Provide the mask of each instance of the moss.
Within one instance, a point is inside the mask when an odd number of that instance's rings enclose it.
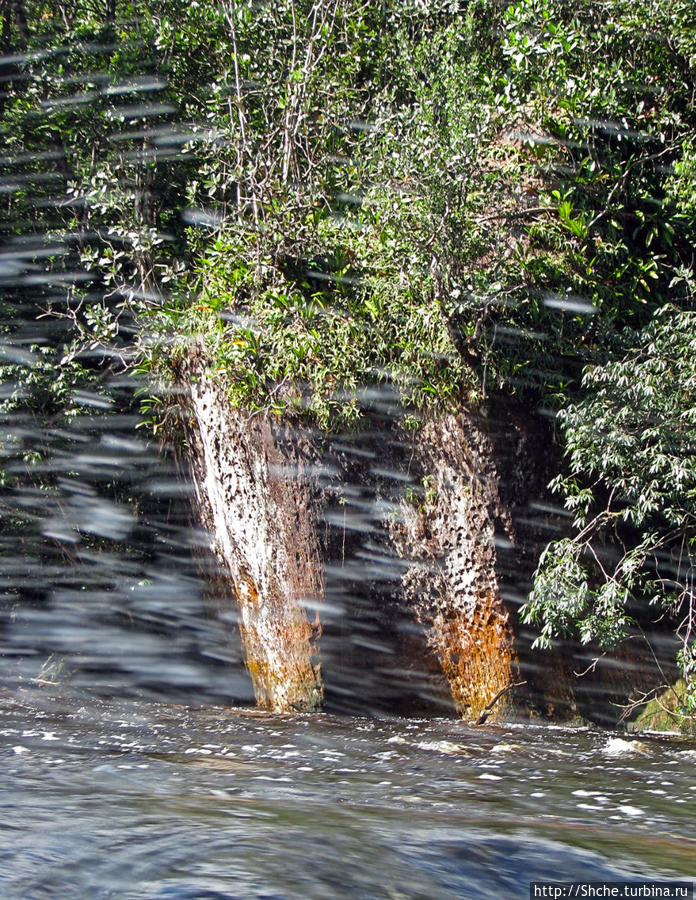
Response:
[[[660,695],[654,698],[643,707],[638,715],[629,725],[629,731],[674,731],[678,730],[688,734],[696,734],[696,718],[682,713],[683,700],[687,691],[687,686],[684,679],[679,679],[675,684],[668,688]]]

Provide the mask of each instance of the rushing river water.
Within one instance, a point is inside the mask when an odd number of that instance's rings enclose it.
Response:
[[[2,783],[0,820],[4,838],[0,869],[3,898],[168,898],[424,898],[529,897],[529,881],[693,877],[696,873],[696,841],[693,825],[695,743],[674,737],[641,737],[640,741],[608,732],[539,726],[472,728],[457,720],[385,719],[266,715],[243,710],[64,697],[41,689],[17,691],[2,697]]]

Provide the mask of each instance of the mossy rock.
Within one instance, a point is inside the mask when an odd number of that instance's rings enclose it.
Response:
[[[684,679],[679,679],[675,684],[668,688],[660,695],[647,703],[642,709],[638,715],[629,725],[629,731],[680,731],[690,734],[696,734],[696,720],[692,717],[686,715],[681,711],[682,699],[686,692],[687,686]]]

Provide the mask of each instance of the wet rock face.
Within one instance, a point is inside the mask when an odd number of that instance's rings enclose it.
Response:
[[[311,449],[289,436],[285,427],[271,424],[268,420],[241,415],[230,407],[220,386],[204,375],[190,380],[191,430],[191,463],[200,519],[214,539],[216,553],[229,572],[231,584],[238,605],[243,642],[258,704],[275,710],[314,709],[321,705],[323,693],[319,667],[316,660],[318,624],[311,624],[306,609],[324,596],[323,569],[313,517],[313,501],[305,473],[311,462]],[[286,478],[289,468],[297,474],[291,485]]]
[[[200,520],[212,535],[230,603],[236,606],[246,659],[259,705],[279,711],[325,709],[352,713],[445,714],[455,712],[475,720],[486,710],[491,720],[521,713],[564,719],[577,713],[610,724],[619,716],[614,704],[639,689],[649,690],[659,672],[647,672],[645,648],[628,661],[619,654],[592,662],[598,651],[570,644],[550,654],[529,650],[535,635],[518,622],[517,606],[524,601],[540,551],[565,528],[563,517],[545,494],[554,451],[543,422],[508,406],[477,417],[464,410],[424,423],[415,434],[403,432],[393,411],[370,414],[362,432],[335,438],[280,419],[244,413],[230,406],[223,387],[192,360],[188,374],[190,417],[188,451]]]
[[[492,444],[470,416],[451,416],[425,425],[415,437],[404,434],[393,420],[383,419],[346,444],[273,419],[245,414],[230,407],[223,388],[203,373],[190,378],[192,468],[201,520],[213,536],[217,552],[228,572],[239,615],[246,656],[259,704],[277,710],[318,708],[326,692],[330,707],[354,711],[367,710],[457,712],[475,718],[498,693],[519,678],[509,612],[500,594],[496,571],[495,530],[510,519],[500,499]],[[512,697],[506,696],[494,709],[492,717],[502,714]]]
[[[415,564],[404,574],[403,585],[405,596],[424,624],[448,680],[456,708],[463,715],[477,717],[496,695],[520,679],[509,612],[500,594],[496,569],[495,532],[502,522],[509,529],[509,515],[499,498],[499,475],[495,466],[492,444],[472,418],[464,414],[444,417],[425,425],[414,444],[414,458],[421,472],[424,491],[421,504],[404,504],[403,525],[392,530],[400,553],[414,557]],[[510,701],[509,696],[496,705],[491,717],[502,716]],[[427,568],[418,563],[428,560]]]

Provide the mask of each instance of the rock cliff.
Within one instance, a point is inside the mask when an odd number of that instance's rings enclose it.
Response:
[[[312,470],[313,446],[301,441],[284,426],[275,427],[269,419],[248,417],[230,408],[223,388],[202,371],[188,374],[190,405],[189,454],[199,517],[214,539],[214,548],[229,577],[231,588],[239,608],[241,633],[258,704],[276,710],[317,709],[322,703],[322,685],[315,651],[321,623],[311,624],[307,610],[324,595],[323,569],[313,517],[312,497],[307,472]],[[294,471],[293,488],[288,490],[287,472]]]
[[[530,653],[531,635],[516,619],[542,546],[562,527],[563,513],[543,500],[553,447],[545,421],[507,405],[475,415],[465,410],[425,420],[415,432],[404,429],[398,403],[378,398],[365,412],[363,429],[351,435],[334,436],[276,416],[241,411],[230,404],[224,384],[208,373],[201,358],[192,357],[185,370],[189,409],[187,452],[194,483],[198,518],[210,532],[232,603],[237,607],[245,653],[258,704],[276,711],[330,709],[352,712],[456,712],[475,721],[484,710],[493,719],[529,711],[562,717],[590,710],[596,700],[625,697],[632,685],[613,683],[620,668],[605,660],[591,672],[578,699],[573,672],[586,667],[577,647],[552,654]],[[646,654],[635,656],[632,675],[640,671],[642,685],[652,678],[640,669]]]

